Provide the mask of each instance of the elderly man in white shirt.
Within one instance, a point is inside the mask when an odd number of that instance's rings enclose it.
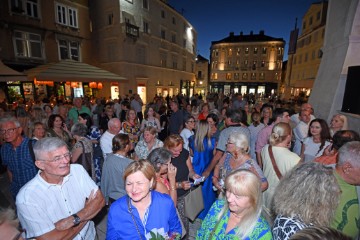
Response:
[[[309,125],[311,120],[311,116],[310,111],[306,110],[299,112],[299,117],[300,121],[297,125],[293,130],[295,141],[293,149],[293,152],[300,156],[301,152],[301,148],[303,140],[308,136]]]
[[[298,113],[291,115],[290,119],[291,121],[291,125],[293,128],[297,126],[297,125],[300,121],[300,113],[301,112],[304,111],[309,111],[310,113],[310,121],[315,119],[315,116],[313,114],[313,109],[311,104],[307,103],[303,103],[301,106],[301,108],[299,113]]]
[[[35,161],[36,166],[40,169],[37,175],[22,188],[16,198],[16,204],[18,216],[22,226],[27,232],[27,237],[40,240],[45,239],[73,239],[77,240],[86,239],[93,240],[96,236],[96,232],[94,224],[91,220],[102,208],[105,204],[104,198],[98,187],[81,165],[77,164],[70,164],[71,154],[65,142],[59,138],[50,137],[41,139],[34,145]]]
[[[111,153],[113,152],[112,149],[112,140],[115,135],[119,133],[120,133],[121,127],[121,123],[119,119],[117,118],[113,118],[109,120],[108,125],[108,130],[103,133],[100,139],[100,146],[102,150],[104,159],[106,159],[106,156]]]

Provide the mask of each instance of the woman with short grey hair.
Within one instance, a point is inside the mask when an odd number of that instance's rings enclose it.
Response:
[[[276,216],[273,228],[273,240],[287,240],[299,230],[312,226],[329,226],[332,220],[339,201],[341,191],[336,179],[331,168],[328,168],[321,164],[313,162],[298,165],[283,177],[280,182],[275,191],[273,199],[273,209]]]
[[[72,150],[72,155],[71,162],[73,163],[77,163],[81,164],[93,179],[95,179],[95,174],[93,158],[93,148],[91,140],[89,140],[86,136],[88,129],[87,131],[87,126],[81,123],[77,123],[72,126],[71,131],[73,137],[76,141],[76,142]]]
[[[154,190],[163,193],[170,195],[176,207],[177,199],[176,182],[175,178],[176,176],[177,168],[171,164],[171,159],[172,155],[171,151],[165,148],[161,147],[153,150],[149,154],[147,159],[153,166],[155,170],[156,179],[156,185]]]

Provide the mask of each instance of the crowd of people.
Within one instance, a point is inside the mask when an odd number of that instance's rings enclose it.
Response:
[[[1,148],[1,162],[10,179],[10,191],[15,203],[16,214],[10,209],[0,209],[0,239],[34,238],[39,239],[96,239],[96,231],[92,220],[103,208],[108,211],[106,239],[164,239],[190,239],[190,226],[200,221],[195,238],[200,240],[211,239],[260,239],[264,240],[311,239],[313,235],[325,239],[359,239],[360,227],[360,138],[357,132],[349,129],[346,116],[341,114],[334,115],[329,123],[318,117],[309,103],[304,103],[297,108],[279,101],[268,101],[238,94],[228,97],[217,94],[208,94],[206,99],[196,94],[190,98],[182,95],[164,98],[157,96],[145,106],[138,93],[115,100],[74,98],[72,104],[61,101],[54,102],[46,99],[31,106],[18,105],[14,110],[2,109],[0,118]],[[186,198],[191,190],[201,187],[204,208],[198,214],[196,221],[191,221],[186,215]]]

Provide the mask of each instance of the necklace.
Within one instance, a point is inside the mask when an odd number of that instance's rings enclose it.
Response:
[[[123,155],[119,153],[115,153],[114,155],[121,158],[125,158],[125,155]]]
[[[232,157],[232,169],[234,169],[241,165],[245,162],[246,158],[246,155],[242,155],[241,157],[235,158],[235,156]]]

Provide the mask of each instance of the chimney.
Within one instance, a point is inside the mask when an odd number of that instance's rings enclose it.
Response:
[[[229,36],[232,37],[234,36],[234,32],[230,32]]]
[[[259,35],[264,35],[264,30],[260,30],[259,33]]]
[[[250,35],[253,35],[253,31],[250,31]]]
[[[240,36],[244,35],[243,34],[242,30],[240,33]]]

